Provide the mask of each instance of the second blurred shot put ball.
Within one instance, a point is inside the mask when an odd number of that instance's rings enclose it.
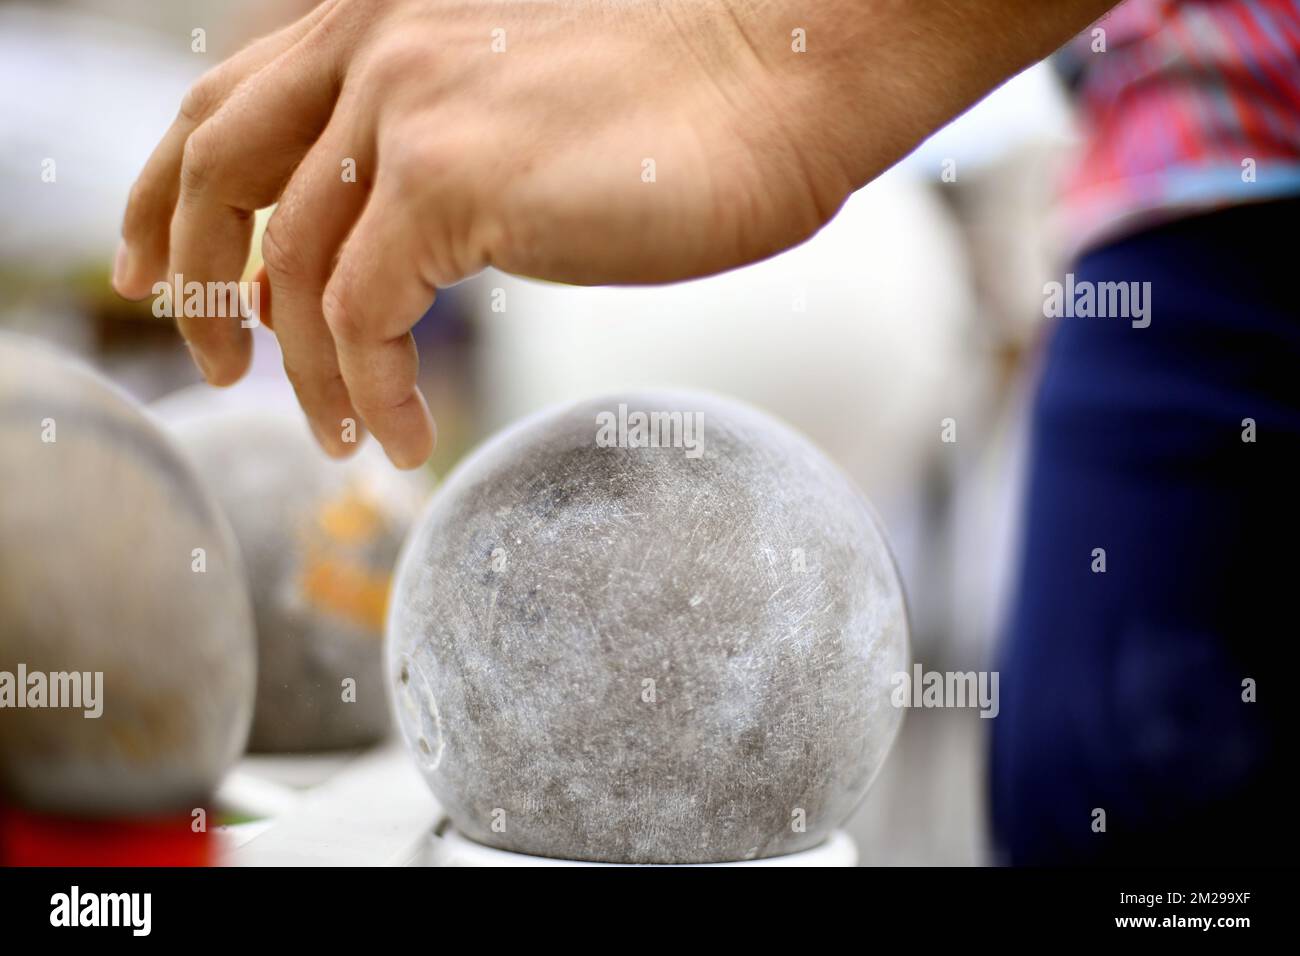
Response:
[[[48,681],[48,693],[70,693],[85,706],[0,706],[0,792],[27,809],[80,819],[187,814],[208,802],[224,774],[242,753],[253,708],[255,663],[253,618],[237,546],[224,515],[193,468],[137,403],[82,362],[26,337],[0,333],[0,669],[11,681],[21,670],[44,681],[18,687],[20,696]],[[59,851],[64,856],[89,851],[80,839]]]
[[[399,564],[389,622],[388,667],[402,733],[444,810],[462,834],[485,845],[535,856],[628,863],[687,863],[743,860],[792,853],[819,845],[857,806],[893,744],[903,713],[890,702],[894,676],[909,666],[907,618],[900,582],[874,513],[862,495],[825,456],[795,432],[746,405],[692,393],[650,392],[589,401],[543,412],[506,430],[462,462],[431,501]],[[657,415],[659,447],[645,447],[636,424],[640,415]]]
[[[260,752],[317,751],[367,745],[385,736],[390,723],[381,666],[383,629],[391,575],[402,541],[418,513],[428,487],[423,476],[395,471],[374,442],[366,442],[352,459],[333,461],[316,444],[300,412],[277,404],[271,410],[223,407],[218,393],[208,400],[191,396],[167,398],[157,409],[230,518],[248,571],[258,637],[257,697],[249,749]]]

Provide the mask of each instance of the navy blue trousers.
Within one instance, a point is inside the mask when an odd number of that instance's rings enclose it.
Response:
[[[1290,764],[1297,751],[1296,643],[1300,638],[1300,280],[1300,200],[1209,213],[1136,235],[1085,256],[1074,268],[1077,282],[1151,281],[1151,325],[1136,329],[1124,318],[1060,318],[1050,341],[1033,416],[1025,536],[1010,629],[999,660],[1002,713],[993,721],[990,784],[992,823],[1000,860],[1014,864],[1103,864],[1294,863],[1298,820]],[[1243,442],[1244,418],[1255,421],[1255,442]],[[1246,680],[1255,681],[1256,702],[1242,701]],[[1105,551],[1105,573],[1093,572],[1097,548]]]

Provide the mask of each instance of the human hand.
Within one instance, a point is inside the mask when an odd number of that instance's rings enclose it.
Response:
[[[253,211],[277,202],[262,247],[285,369],[320,441],[333,454],[347,454],[340,421],[364,421],[399,466],[414,466],[427,458],[433,442],[432,420],[416,386],[418,360],[410,330],[441,288],[492,264],[514,273],[579,283],[665,281],[724,269],[780,250],[813,232],[848,194],[849,181],[806,161],[781,109],[777,76],[749,46],[740,19],[677,13],[662,3],[460,3],[453,0],[329,0],[303,20],[252,45],[197,82],[131,193],[115,285],[126,297],[144,297],[156,281],[181,273],[187,283],[236,281],[248,260]],[[181,316],[180,326],[209,382],[228,385],[244,374],[250,358],[250,334],[233,319]],[[345,181],[346,162],[355,162],[356,182]]]
[[[771,255],[813,234],[852,191],[895,161],[930,130],[1082,25],[1104,0],[971,0],[960,8],[889,0],[826,0],[794,16],[780,0],[585,0],[473,2],[462,0],[327,0],[302,20],[254,44],[208,73],[194,86],[131,192],[114,284],[126,297],[144,298],[155,282],[181,273],[188,284],[238,280],[248,259],[254,211],[278,202],[261,245],[273,308],[262,316],[279,339],[288,376],[322,446],[346,455],[344,420],[363,421],[399,467],[425,461],[433,446],[433,421],[416,385],[418,358],[410,331],[437,291],[491,264],[512,273],[579,284],[663,282],[711,273]],[[182,315],[178,321],[208,382],[228,385],[245,373],[251,337],[237,320]],[[995,32],[1012,20],[1011,41]]]

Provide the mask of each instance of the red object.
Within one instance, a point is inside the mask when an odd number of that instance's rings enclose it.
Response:
[[[0,866],[76,866],[137,867],[210,866],[216,863],[217,841],[211,832],[194,832],[190,813],[144,818],[118,819],[84,819],[40,813],[10,805],[0,804]]]

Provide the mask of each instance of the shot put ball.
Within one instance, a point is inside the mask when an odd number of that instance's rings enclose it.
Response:
[[[253,708],[255,654],[251,608],[236,546],[225,518],[185,459],[140,407],[88,368],[34,341],[0,333],[0,703],[0,783],[12,801],[35,809],[84,817],[152,815],[202,806],[244,748]]]
[[[220,393],[205,388],[209,401],[167,399],[156,407],[230,519],[247,567],[257,630],[258,678],[250,750],[265,752],[307,752],[363,746],[383,738],[391,725],[383,677],[382,646],[386,606],[393,569],[403,540],[418,515],[428,488],[419,477],[395,471],[373,441],[345,462],[332,460],[318,448],[300,411],[279,406],[267,409],[221,407]]]
[[[896,737],[903,713],[890,704],[891,677],[909,666],[905,602],[891,555],[870,505],[834,465],[802,437],[749,406],[693,393],[649,392],[585,401],[538,414],[507,429],[465,460],[434,495],[398,566],[386,659],[401,730],[437,799],[462,835],[500,849],[554,858],[629,863],[697,863],[766,858],[821,844],[861,800]]]

